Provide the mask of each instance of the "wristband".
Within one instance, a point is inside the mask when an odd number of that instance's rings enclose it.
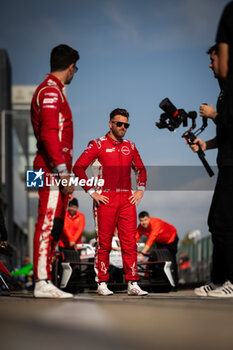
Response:
[[[60,175],[67,174],[68,174],[67,168],[65,163],[64,163],[57,165],[56,170],[57,168],[57,170]]]
[[[95,189],[93,188],[90,189],[86,192],[91,196],[95,191]]]

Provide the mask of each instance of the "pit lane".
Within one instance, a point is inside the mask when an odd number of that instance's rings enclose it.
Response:
[[[195,296],[192,290],[186,290],[165,294],[155,294],[151,293],[146,297],[130,297],[123,291],[108,297],[99,296],[92,292],[77,294],[73,300],[60,300],[34,299],[30,293],[15,293],[8,297],[0,296],[0,324],[1,333],[0,349],[5,350],[23,350],[62,349],[99,350],[154,349],[163,350],[172,349],[176,350],[191,349],[232,349],[233,333],[232,329],[233,299],[215,299]]]

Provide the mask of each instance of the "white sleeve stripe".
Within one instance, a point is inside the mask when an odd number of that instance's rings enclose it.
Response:
[[[37,97],[37,105],[39,109],[39,99],[40,93],[44,90],[49,88],[50,89],[51,89],[51,86],[46,86],[44,87],[38,92]],[[64,98],[60,90],[55,86],[52,87],[52,88],[56,89],[60,94],[62,101],[63,102],[64,102]]]

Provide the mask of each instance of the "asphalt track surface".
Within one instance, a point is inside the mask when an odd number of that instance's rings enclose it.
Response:
[[[176,350],[202,350],[233,349],[233,299],[218,299],[195,296],[192,290],[163,294],[150,293],[148,297],[128,297],[126,292],[120,292],[108,297],[99,296],[94,293],[85,293],[77,294],[73,300],[41,299],[34,299],[31,294],[16,293],[8,297],[0,296],[0,350],[41,350],[45,349],[68,350],[78,349],[83,350],[143,350],[152,349],[165,350],[169,349]]]

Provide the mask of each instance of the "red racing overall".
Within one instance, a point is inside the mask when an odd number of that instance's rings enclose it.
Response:
[[[42,169],[45,173],[51,173],[63,171],[71,172],[72,164],[73,132],[73,126],[72,115],[67,101],[63,91],[64,87],[60,80],[50,73],[43,83],[38,86],[32,100],[31,109],[31,119],[37,143],[38,150],[34,162],[34,170]],[[35,280],[51,279],[51,259],[54,253],[56,242],[58,242],[63,228],[64,217],[67,205],[68,197],[57,187],[46,186],[39,188],[39,198],[38,219],[35,232],[34,241],[34,268]]]
[[[76,162],[73,169],[74,173],[78,178],[88,180],[85,171],[96,159],[100,163],[99,170],[99,178],[104,179],[104,184],[102,188],[96,190],[109,198],[109,203],[95,206],[95,216],[97,227],[97,245],[95,261],[96,281],[99,282],[108,281],[109,275],[108,271],[109,265],[109,254],[111,250],[112,237],[116,226],[118,227],[118,233],[121,245],[124,271],[126,281],[138,281],[137,268],[137,256],[136,233],[137,220],[135,204],[130,203],[129,198],[132,194],[131,173],[131,168],[135,169],[137,181],[137,189],[145,190],[146,180],[146,171],[139,154],[134,144],[128,140],[114,141],[108,134],[104,137],[91,141],[86,149]],[[95,191],[90,186],[84,185],[85,191]]]

